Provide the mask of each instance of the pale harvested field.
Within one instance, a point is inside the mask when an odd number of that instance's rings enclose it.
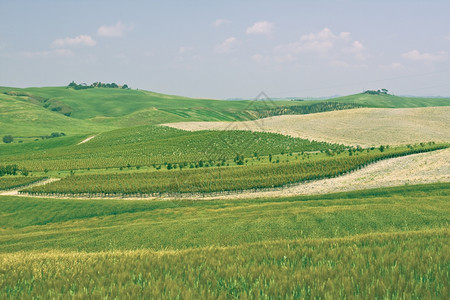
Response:
[[[412,144],[431,141],[440,142],[450,142],[450,106],[445,107],[405,108],[392,109],[386,108],[364,108],[303,115],[288,115],[272,117],[253,121],[239,122],[187,122],[164,124],[166,126],[193,131],[202,130],[240,130],[263,131],[271,132],[318,141],[322,141],[352,145],[368,146]]]

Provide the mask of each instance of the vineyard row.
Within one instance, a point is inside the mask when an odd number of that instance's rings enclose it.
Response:
[[[359,169],[380,160],[441,149],[447,147],[446,145],[427,145],[422,148],[404,149],[392,148],[381,152],[374,150],[347,157],[326,157],[316,160],[274,164],[264,164],[252,166],[237,166],[222,168],[175,170],[160,172],[132,173],[122,174],[73,175],[56,182],[23,190],[23,192],[40,195],[53,194],[63,195],[92,194],[107,196],[134,195],[141,197],[148,195],[152,196],[166,194],[191,193],[189,194],[239,191],[253,189],[263,189],[281,187],[285,185],[306,181],[340,176],[348,172]]]

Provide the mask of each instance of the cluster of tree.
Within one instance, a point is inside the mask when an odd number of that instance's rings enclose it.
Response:
[[[36,136],[39,138],[43,139],[47,139],[61,137],[66,136],[66,134],[62,132],[54,132],[49,135],[41,136]],[[10,135],[6,135],[5,137],[4,135],[2,139],[4,143],[11,143],[14,141],[14,137]],[[19,143],[21,142],[20,140]]]
[[[388,94],[388,90],[386,89],[383,89],[379,90],[368,90],[364,91],[363,95],[364,94],[379,95],[386,95]]]
[[[121,85],[123,86],[118,85],[115,83],[109,83],[95,82],[90,85],[88,85],[85,83],[78,84],[73,81],[67,86],[76,90],[86,89],[93,88],[118,88],[127,89],[129,88],[127,84]]]
[[[238,165],[244,165],[244,155],[237,153],[234,159],[234,162]]]
[[[348,109],[359,108],[364,107],[354,103],[326,102],[320,102],[309,105],[298,105],[282,107],[276,107],[268,109],[260,109],[256,110],[257,116],[259,118],[282,115],[288,115],[309,114],[323,112]]]
[[[127,89],[129,85],[125,84],[121,86],[120,86],[115,83],[110,83],[94,82],[95,83],[91,84],[92,87],[107,88],[120,88]]]
[[[4,143],[10,143],[14,141],[14,139],[11,135],[7,135],[2,138],[2,139]]]
[[[52,135],[40,136],[41,139],[44,139],[55,138],[59,137],[66,136],[65,133],[61,132],[60,133],[56,132],[54,132],[52,133],[50,134]]]
[[[0,176],[9,175],[17,175],[19,170],[18,166],[15,164],[13,165],[5,165],[7,166],[0,165]]]

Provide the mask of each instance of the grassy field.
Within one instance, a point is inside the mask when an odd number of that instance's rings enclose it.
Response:
[[[9,190],[0,192],[0,299],[146,299],[151,298],[200,299],[258,298],[327,299],[444,299],[448,298],[450,191],[448,160],[450,99],[405,98],[388,95],[355,95],[321,101],[225,101],[180,97],[139,90],[96,88],[79,90],[57,87],[19,89],[0,87],[0,136],[13,135],[13,144],[0,143],[0,188]],[[365,181],[375,184],[369,164],[385,170],[377,175],[398,186],[328,194],[287,197],[283,192],[306,180],[310,184],[323,185],[325,178],[351,180],[354,186]],[[158,125],[185,121],[226,121],[227,131],[187,131]],[[413,185],[400,179],[404,171],[412,178],[419,173],[427,184]],[[246,198],[253,190],[278,193],[272,197]],[[209,192],[222,192],[225,198],[209,200],[204,196],[217,196]],[[157,200],[138,198],[156,194]],[[21,188],[35,194],[17,194]],[[33,186],[21,187],[45,178]],[[256,121],[263,116],[278,116]],[[128,199],[108,199],[112,196]],[[302,139],[288,134],[307,137]]]
[[[11,197],[0,197],[1,228],[0,235],[0,288],[5,299],[37,296],[54,298],[79,297],[191,297],[218,298],[263,296],[267,297],[308,298],[316,296],[337,298],[350,297],[370,298],[383,297],[444,299],[448,292],[449,208],[450,184],[433,184],[304,197],[253,200],[177,201],[150,202],[146,201],[38,199]]]
[[[297,240],[249,244],[233,247],[220,248],[214,247],[184,251],[153,251],[145,250],[92,253],[64,253],[53,251],[46,253],[22,253],[0,256],[3,268],[9,275],[4,281],[4,298],[28,297],[63,298],[110,298],[123,297],[136,299],[145,298],[193,298],[200,299],[257,298],[334,298],[404,298],[444,299],[448,293],[446,270],[448,266],[448,246],[449,232],[445,230],[433,230],[398,234],[374,234],[342,239]]]
[[[172,127],[187,130],[247,130],[273,132],[308,139],[350,145],[359,145],[367,147],[380,144],[399,145],[413,144],[427,141],[446,142],[450,140],[450,106],[443,107],[405,108],[388,109],[384,108],[363,108],[341,111],[336,111],[305,115],[293,115],[277,116],[250,122],[188,122],[165,124]],[[446,104],[450,105],[450,101]]]

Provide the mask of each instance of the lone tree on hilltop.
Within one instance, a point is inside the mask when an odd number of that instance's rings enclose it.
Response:
[[[14,138],[10,135],[7,135],[3,137],[3,142],[5,143],[9,143],[13,142]]]

